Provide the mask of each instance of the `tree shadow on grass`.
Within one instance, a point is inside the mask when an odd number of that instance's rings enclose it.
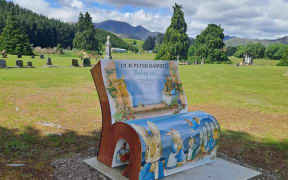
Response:
[[[74,153],[88,152],[86,151],[92,147],[98,147],[100,136],[100,132],[98,131],[91,132],[91,136],[79,135],[75,132],[71,131],[67,131],[61,135],[53,134],[44,136],[40,134],[40,131],[34,128],[29,126],[24,131],[20,131],[16,129],[8,129],[4,127],[0,127],[0,177],[4,177],[4,179],[46,179],[50,177],[52,178],[53,173],[53,169],[51,163],[53,160],[64,156],[68,156]],[[25,164],[21,167],[8,167],[7,164],[17,164]]]
[[[284,179],[288,177],[288,139],[280,141],[273,140],[269,139],[259,139],[247,133],[236,131],[226,130],[222,132],[220,141],[219,152],[220,152],[228,156],[253,167],[260,168],[266,170],[279,177]]]

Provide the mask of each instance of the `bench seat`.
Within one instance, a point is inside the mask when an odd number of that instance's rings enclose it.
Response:
[[[211,162],[215,159],[220,129],[218,122],[213,116],[205,112],[197,111],[193,112],[189,112],[170,115],[126,121],[124,122],[135,128],[137,126],[144,127],[151,136],[152,133],[148,126],[147,122],[151,122],[158,127],[160,132],[162,152],[159,162],[163,164],[163,175],[166,176],[172,174],[204,164]],[[141,145],[142,159],[141,163],[144,167],[146,163],[145,161],[146,143],[140,132],[138,135],[141,140]],[[180,141],[176,141],[180,134]],[[146,170],[143,167],[140,173]],[[178,146],[182,146],[181,148],[177,149]],[[139,179],[145,179],[144,177]]]
[[[191,168],[211,162],[215,159],[220,133],[220,126],[217,120],[211,115],[205,112],[198,111],[192,112],[187,112],[187,102],[183,87],[179,77],[177,62],[173,61],[133,60],[101,60],[90,70],[97,90],[101,106],[102,116],[102,130],[99,151],[97,157],[99,161],[110,167],[126,166],[122,174],[130,179],[141,180],[160,179],[166,176]]]

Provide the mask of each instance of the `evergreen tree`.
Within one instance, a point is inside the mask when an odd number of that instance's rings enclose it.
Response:
[[[76,30],[75,37],[73,40],[73,46],[74,48],[86,50],[91,51],[95,51],[99,54],[101,50],[101,47],[96,37],[96,32],[94,26],[92,22],[92,19],[89,13],[87,12],[86,12],[84,17],[82,13],[80,13],[78,22],[77,22],[76,26]]]
[[[147,51],[152,50],[155,48],[156,40],[156,38],[151,36],[148,36],[147,40],[146,38],[145,40],[142,47],[143,47],[143,49]]]
[[[24,30],[19,23],[15,16],[15,14],[12,10],[8,16],[5,28],[4,27],[3,31],[0,36],[0,49],[2,50],[6,50],[8,54],[21,55],[31,55],[32,51],[28,36]]]
[[[219,24],[219,26],[214,24],[209,24],[207,28],[199,35],[198,34],[195,41],[195,45],[191,45],[190,48],[196,49],[192,51],[195,53],[193,54],[189,54],[191,58],[192,57],[198,57],[199,61],[201,59],[205,60],[206,63],[230,63],[230,60],[228,59],[226,51],[224,49],[224,45],[225,45],[223,41],[224,37],[224,28],[223,30]]]
[[[27,9],[22,8],[18,5],[16,5],[12,2],[8,2],[4,0],[0,0],[0,33],[2,32],[6,24],[7,18],[10,12],[10,11],[14,11],[19,24],[25,31],[29,38],[30,42],[34,47],[39,46],[43,48],[51,47],[55,47],[59,42],[63,48],[72,47],[72,41],[74,37],[74,25],[68,23],[64,23],[58,20],[48,18],[42,15],[37,14]]]
[[[171,19],[171,23],[169,27],[167,29],[164,36],[163,43],[160,47],[158,53],[157,53],[155,58],[157,59],[170,60],[176,60],[178,55],[180,60],[185,60],[187,57],[187,52],[189,44],[188,40],[188,36],[186,33],[187,29],[187,25],[184,18],[184,13],[182,10],[182,6],[175,3],[173,7],[174,11],[173,15]]]

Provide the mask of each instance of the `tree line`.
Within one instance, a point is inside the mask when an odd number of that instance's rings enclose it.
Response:
[[[200,35],[197,36],[194,42],[189,39],[187,33],[187,25],[184,18],[184,12],[182,11],[183,7],[181,5],[175,4],[173,7],[174,12],[172,17],[170,26],[166,30],[163,41],[161,45],[156,47],[157,50],[156,59],[171,60],[175,60],[184,61],[188,60],[192,63],[203,61],[206,63],[231,63],[227,56],[227,54],[224,47],[225,45],[223,41],[224,37],[224,29],[222,29],[220,25],[209,24],[207,28],[202,31]]]
[[[188,60],[191,63],[198,63],[202,62],[209,63],[232,63],[227,56],[235,56],[241,58],[243,58],[246,54],[253,58],[265,58],[279,60],[281,61],[276,65],[288,65],[288,45],[278,43],[274,44],[271,44],[266,48],[260,43],[249,44],[245,46],[231,47],[225,47],[225,43],[223,42],[224,36],[224,29],[219,25],[213,24],[209,24],[200,34],[196,36],[195,42],[189,43],[188,35],[186,33],[187,29],[187,25],[184,18],[184,13],[181,5],[175,4],[173,7],[174,12],[172,17],[170,26],[166,30],[164,37],[163,42],[160,46],[156,46],[156,59],[171,60],[177,60],[184,61]]]
[[[63,48],[72,47],[72,41],[74,37],[74,25],[62,22],[58,20],[48,18],[42,15],[36,14],[29,10],[20,7],[12,2],[7,2],[4,0],[0,0],[0,34],[6,25],[7,20],[9,15],[12,11],[17,21],[17,25],[21,27],[27,34],[29,38],[30,43],[34,46],[47,47],[56,47],[59,43]]]
[[[266,47],[260,43],[250,43],[250,44],[238,46],[239,47],[227,47],[227,53],[229,56],[233,56],[241,58],[242,57],[246,54],[252,57],[253,58],[265,58],[275,60],[280,60],[288,46],[288,45],[287,45],[280,43],[274,43],[270,44]]]
[[[260,43],[250,43],[250,44],[238,46],[239,47],[227,47],[226,51],[227,51],[228,56],[234,56],[239,58],[243,58],[246,54],[251,57],[254,58],[260,58],[258,59],[264,58],[274,60],[280,60],[280,62],[276,65],[283,65],[287,64],[288,66],[288,60],[287,62],[288,57],[287,55],[288,49],[288,45],[280,43],[274,43],[270,44],[266,47]]]
[[[113,34],[106,31],[97,29],[93,30],[94,26],[91,19],[87,21],[89,14],[81,15],[84,17],[79,16],[79,21],[86,19],[84,23],[89,24],[89,27],[82,27],[88,29],[84,31],[72,23],[66,23],[37,14],[29,10],[20,7],[12,2],[7,2],[4,0],[0,0],[0,36],[9,38],[7,39],[4,38],[6,42],[0,44],[0,50],[6,50],[10,53],[15,54],[31,54],[30,50],[21,50],[21,51],[13,49],[14,47],[18,46],[18,48],[22,46],[26,43],[27,44],[26,40],[17,41],[7,42],[11,39],[15,39],[17,34],[16,32],[16,28],[22,36],[27,36],[29,41],[27,42],[33,47],[41,46],[39,47],[46,48],[60,46],[64,48],[73,48],[75,44],[73,42],[76,36],[76,43],[78,38],[79,41],[79,33],[86,33],[82,34],[82,38],[89,34],[94,43],[89,45],[95,45],[100,46],[95,49],[100,50],[102,45],[106,42],[106,36],[109,35],[111,36],[111,43],[113,47],[123,48],[134,51],[138,51],[137,47],[127,43],[120,38]],[[12,29],[14,33],[8,33],[8,30],[5,33],[4,30],[9,22],[10,29]],[[92,49],[87,45],[82,47],[86,50]],[[14,43],[12,48],[10,47],[10,43]],[[10,22],[8,20],[10,16]],[[81,42],[84,44],[85,41]],[[76,46],[80,43],[78,40],[78,44]]]

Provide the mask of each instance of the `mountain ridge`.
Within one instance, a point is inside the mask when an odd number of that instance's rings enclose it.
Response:
[[[135,39],[140,40],[144,40],[149,36],[158,36],[156,35],[161,34],[163,35],[165,33],[156,32],[152,32],[144,27],[140,25],[136,26],[134,26],[126,22],[119,21],[113,20],[105,20],[107,21],[97,22],[99,23],[94,23],[95,28],[100,29],[111,32],[117,35],[118,37],[123,38]],[[236,36],[232,35],[225,35],[224,39],[223,39],[226,46],[229,47],[233,47],[241,45],[246,45],[250,43],[260,43],[264,45],[265,46],[267,46],[272,43],[279,43],[288,44],[288,36],[286,36],[276,39],[269,40],[265,39],[256,39],[240,38]],[[194,39],[196,38],[191,38]]]
[[[161,33],[159,32],[152,32],[140,25],[136,26],[132,26],[132,25],[126,22],[119,21],[113,20],[105,20],[107,21],[97,22],[99,23],[94,23],[94,26],[95,28],[105,30],[116,34],[121,37],[129,38],[133,39],[144,40],[149,36],[156,36]]]
[[[246,45],[250,43],[260,43],[266,47],[271,44],[273,43],[277,43],[288,44],[288,36],[283,36],[283,37],[275,39],[254,39],[242,38],[234,37],[236,38],[231,38],[227,40],[224,41],[225,45],[228,47],[236,47],[240,45]]]

